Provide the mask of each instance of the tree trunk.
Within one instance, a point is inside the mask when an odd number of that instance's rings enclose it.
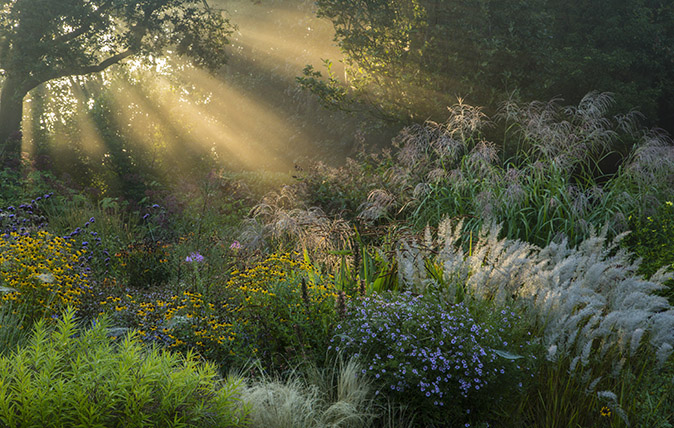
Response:
[[[23,113],[23,100],[28,91],[23,90],[18,80],[8,76],[0,92],[0,160],[3,166],[16,166],[20,163],[21,157],[21,124]]]

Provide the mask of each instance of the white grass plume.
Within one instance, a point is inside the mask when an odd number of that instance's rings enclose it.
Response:
[[[358,376],[360,368],[356,362],[352,360],[343,364],[339,363],[332,367],[323,371],[309,370],[310,375],[301,377],[297,373],[285,381],[270,379],[264,379],[243,389],[241,399],[251,407],[249,427],[254,428],[321,428],[325,427],[344,428],[359,428],[369,426],[375,415],[369,382],[363,377]]]
[[[566,241],[550,244],[543,248],[519,241],[499,238],[500,226],[484,228],[468,254],[459,245],[461,224],[453,225],[448,219],[439,226],[435,253],[426,247],[415,243],[403,243],[398,254],[400,281],[407,288],[423,293],[428,285],[429,278],[425,268],[426,259],[431,258],[434,264],[442,266],[445,279],[460,277],[474,296],[491,301],[498,305],[513,301],[525,308],[542,334],[543,343],[546,348],[555,350],[554,355],[578,357],[584,365],[596,349],[601,357],[611,349],[617,349],[622,356],[634,353],[644,333],[658,353],[659,360],[663,362],[671,355],[674,343],[674,311],[666,299],[655,294],[672,274],[662,270],[648,280],[636,274],[639,261],[631,261],[629,254],[619,248],[620,236],[609,242],[605,239],[606,229],[581,242],[578,247],[570,247]]]

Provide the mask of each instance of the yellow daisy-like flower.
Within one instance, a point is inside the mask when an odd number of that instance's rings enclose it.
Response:
[[[607,406],[603,406],[600,411],[601,416],[604,417],[610,417],[611,415],[611,411]]]

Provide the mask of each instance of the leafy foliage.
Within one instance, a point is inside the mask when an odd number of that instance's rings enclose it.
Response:
[[[147,241],[132,243],[125,248],[114,255],[121,268],[122,275],[125,283],[134,288],[150,287],[167,283],[174,273],[171,264],[169,262],[170,254],[168,250],[169,245],[161,242],[156,242],[149,240]]]
[[[673,59],[671,22],[674,11],[667,2],[625,2],[620,0],[604,2],[599,10],[583,2],[529,0],[505,3],[497,0],[470,3],[427,0],[318,0],[318,15],[329,18],[335,26],[335,38],[345,55],[349,74],[347,85],[338,84],[332,79],[325,81],[312,68],[306,69],[302,81],[330,104],[339,103],[350,108],[359,102],[364,103],[378,115],[421,122],[428,119],[441,120],[444,109],[457,95],[477,105],[492,106],[512,92],[519,92],[525,100],[549,98],[560,94],[574,103],[591,90],[610,91],[618,94],[620,109],[638,108],[655,121],[671,129],[674,109],[670,89],[674,76],[669,65]]]
[[[65,312],[54,328],[50,330],[43,321],[37,324],[27,345],[11,355],[0,357],[0,422],[9,427],[44,426],[55,427],[81,424],[89,426],[164,426],[183,427],[238,426],[245,417],[245,410],[240,406],[238,398],[240,386],[236,380],[219,381],[214,365],[197,361],[192,354],[184,356],[154,349],[145,350],[133,335],[116,342],[107,333],[107,321],[101,320],[86,331],[78,331],[73,310]]]
[[[28,329],[24,327],[24,316],[20,310],[16,310],[10,305],[5,304],[0,307],[0,356],[13,352],[15,348],[25,343],[28,338]],[[3,294],[7,291],[0,288],[0,294]]]
[[[191,59],[195,64],[213,69],[223,64],[225,59],[224,50],[231,30],[227,19],[218,11],[210,9],[207,3],[196,0],[128,1],[106,1],[100,0],[84,2],[71,0],[56,2],[41,0],[30,2],[12,0],[4,2],[0,14],[0,64],[4,79],[0,96],[0,152],[8,163],[19,161],[23,99],[29,91],[46,82],[69,76],[85,75],[102,71],[126,58],[136,55],[150,59],[160,56],[169,50]]]
[[[654,214],[645,218],[637,217],[630,218],[632,233],[626,238],[624,245],[632,251],[636,257],[641,257],[640,272],[649,277],[656,273],[658,269],[665,268],[674,271],[674,248],[671,244],[674,237],[674,207],[672,201],[665,201],[665,203],[659,206]],[[671,304],[674,300],[674,284],[671,280],[666,283],[669,287],[663,291],[668,298]]]

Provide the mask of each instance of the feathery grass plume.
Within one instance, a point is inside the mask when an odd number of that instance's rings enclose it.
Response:
[[[505,120],[508,129],[514,130],[519,150],[537,159],[557,164],[567,171],[571,171],[576,165],[590,165],[616,142],[619,134],[614,130],[615,124],[606,116],[613,103],[612,94],[593,91],[587,94],[577,106],[559,106],[559,99],[554,99],[546,103],[535,101],[525,105],[520,105],[512,99],[502,105],[496,117]]]
[[[671,137],[661,130],[655,130],[644,132],[639,142],[625,163],[626,180],[631,181],[636,188],[643,188],[640,186],[654,187],[657,189],[670,189],[674,184],[674,142]]]
[[[316,426],[319,418],[317,407],[319,406],[319,392],[317,388],[303,385],[300,380],[294,379],[284,383],[269,381],[244,388],[241,399],[251,407],[249,426],[254,427],[262,427],[297,428]]]
[[[451,220],[445,220],[438,229],[437,254],[414,243],[403,242],[397,255],[401,283],[409,290],[423,292],[430,282],[427,266],[428,260],[442,267],[443,279],[458,277],[465,280],[466,287],[472,295],[499,305],[515,300],[530,312],[542,332],[544,346],[568,358],[580,357],[581,363],[586,364],[596,349],[603,358],[610,349],[617,349],[620,354],[629,355],[633,335],[636,339],[647,331],[651,346],[658,350],[661,364],[671,355],[674,340],[674,311],[664,298],[654,294],[672,274],[662,270],[648,281],[636,273],[640,262],[630,260],[629,254],[618,246],[624,235],[607,242],[605,228],[598,234],[594,232],[576,248],[570,247],[566,240],[542,248],[519,241],[499,238],[500,226],[494,224],[489,228],[483,228],[469,254],[462,249],[460,243],[460,226],[452,226]]]
[[[608,404],[609,408],[613,409],[620,417],[627,427],[630,427],[630,424],[627,415],[618,402],[618,398],[614,392],[608,391],[597,391],[597,396],[600,400],[604,400]]]
[[[427,247],[422,244],[415,241],[410,242],[402,241],[396,251],[396,260],[398,264],[398,276],[400,284],[405,284],[408,288],[420,293],[424,293],[428,287],[433,287],[437,286],[437,281],[430,277],[425,266],[426,260],[430,255]]]
[[[354,360],[343,363],[339,363],[322,370],[307,370],[303,374],[298,370],[291,373],[287,380],[265,378],[244,388],[241,399],[250,406],[251,410],[248,426],[252,428],[301,428],[338,427],[351,428],[368,427],[376,414],[370,391],[369,382],[363,377],[358,375],[360,368]]]
[[[372,223],[389,214],[391,207],[393,207],[395,203],[395,197],[389,192],[383,189],[375,189],[369,193],[366,201],[359,206],[360,213],[356,217],[366,223]]]
[[[347,246],[351,233],[351,228],[347,221],[340,218],[330,219],[320,207],[302,208],[296,208],[301,204],[296,191],[285,185],[281,192],[268,194],[263,201],[252,209],[244,231],[240,239],[247,246],[258,245],[269,245],[270,243],[289,244],[299,248],[312,250],[319,254],[327,254],[331,251],[339,250]]]
[[[460,141],[466,141],[469,137],[473,135],[489,124],[487,117],[481,110],[481,108],[468,105],[464,103],[462,98],[458,98],[458,103],[448,108],[450,114],[444,126],[445,134],[453,138],[460,137]]]

